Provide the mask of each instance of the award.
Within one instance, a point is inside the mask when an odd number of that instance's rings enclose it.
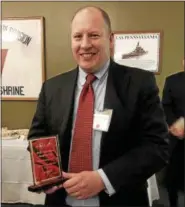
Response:
[[[60,154],[58,138],[58,136],[51,136],[49,137],[42,137],[36,138],[29,140],[29,144],[31,160],[34,185],[28,187],[28,190],[32,192],[36,192],[48,189],[52,187],[53,186],[61,184],[64,180],[62,176],[62,172]]]

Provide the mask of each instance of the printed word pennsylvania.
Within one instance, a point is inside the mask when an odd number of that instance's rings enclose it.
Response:
[[[23,91],[24,87],[25,86],[2,86],[1,85],[0,90],[1,95],[15,95],[24,96],[25,95]]]
[[[158,37],[158,35],[146,35],[142,34],[144,35],[121,35],[123,36],[120,35],[116,36],[116,39],[127,39],[125,40],[133,39],[131,40],[138,39],[157,39]]]

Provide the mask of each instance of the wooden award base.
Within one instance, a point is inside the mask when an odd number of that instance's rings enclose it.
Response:
[[[63,177],[59,177],[59,178],[48,181],[44,181],[38,184],[33,185],[28,187],[28,191],[33,192],[38,192],[46,190],[54,186],[60,185],[61,184],[65,182],[65,179]]]

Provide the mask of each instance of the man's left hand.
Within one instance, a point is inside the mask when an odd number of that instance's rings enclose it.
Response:
[[[87,199],[96,195],[105,188],[103,181],[101,177],[97,171],[83,171],[79,173],[67,173],[63,172],[63,177],[67,179],[68,180],[63,183],[63,186],[69,195],[77,198],[78,199]]]

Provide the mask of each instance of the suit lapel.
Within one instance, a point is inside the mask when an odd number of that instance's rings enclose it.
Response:
[[[64,133],[67,126],[68,122],[70,116],[73,111],[74,101],[74,95],[76,86],[78,71],[78,69],[76,69],[70,73],[66,76],[64,81],[66,81],[61,85],[65,88],[62,89],[62,94],[61,98],[63,117],[62,115],[62,120],[60,128],[60,134],[62,138],[63,133]]]
[[[109,129],[110,131],[111,126],[114,126],[114,119],[116,110],[119,109],[120,101],[118,99],[114,82],[114,64],[112,60],[111,60],[109,68],[109,72],[107,81],[107,85],[106,90],[104,104],[104,109],[112,109],[113,111],[112,117]],[[102,134],[101,147],[103,143],[104,138],[105,139],[106,134],[108,133],[104,132]]]
[[[129,80],[128,76],[127,79],[125,73],[123,66],[122,68],[118,68],[117,64],[115,63],[111,60],[109,70],[109,75],[108,75],[106,91],[104,103],[104,109],[112,109],[113,111],[112,117],[109,129],[109,131],[114,130],[120,131],[120,129],[123,130],[127,128],[129,121],[129,115],[127,111],[128,107],[127,106],[127,95],[129,84]],[[102,145],[105,138],[110,133],[108,132],[103,132],[102,137],[102,141],[101,143]],[[120,70],[122,70],[121,72],[120,74]]]
[[[114,83],[114,79],[113,75],[114,77],[113,71],[114,69],[112,65],[114,64],[111,61],[109,68],[109,73],[107,81],[107,85],[106,90],[104,104],[104,109],[114,109],[116,107],[117,103],[116,91]]]

